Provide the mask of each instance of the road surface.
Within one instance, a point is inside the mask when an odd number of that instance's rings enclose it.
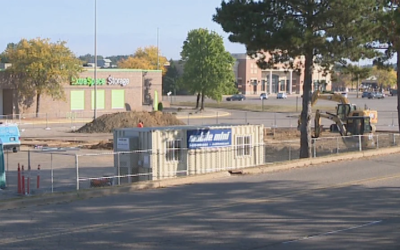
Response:
[[[17,250],[30,249],[89,249],[99,250],[120,249],[168,250],[185,249],[247,250],[280,249],[400,249],[400,224],[399,209],[400,167],[398,163],[399,155],[394,155],[356,161],[328,164],[256,176],[233,176],[209,182],[164,189],[151,190],[122,195],[84,200],[61,204],[19,209],[0,212],[0,249]]]

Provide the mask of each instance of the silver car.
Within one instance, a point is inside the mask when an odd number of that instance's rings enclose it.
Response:
[[[287,99],[287,94],[285,93],[278,93],[277,95],[277,99]]]

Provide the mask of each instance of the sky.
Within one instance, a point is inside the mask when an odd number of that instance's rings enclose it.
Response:
[[[190,30],[204,28],[215,31],[223,37],[226,49],[231,53],[245,53],[245,46],[237,43],[231,43],[228,39],[228,34],[223,31],[220,25],[212,21],[212,16],[216,13],[215,9],[220,6],[222,0],[91,0],[3,0],[1,4],[2,10],[0,32],[0,52],[4,51],[8,43],[12,42],[17,43],[23,38],[27,39],[38,38],[48,38],[54,42],[62,40],[67,42],[67,46],[78,56],[88,54],[94,54],[95,48],[95,23],[97,27],[97,54],[105,56],[133,54],[137,48],[153,45],[157,46],[157,32],[161,55],[165,56],[169,59],[179,59],[183,44]],[[361,65],[370,64],[371,60],[360,61]],[[97,5],[97,22],[95,22],[95,1]]]
[[[179,59],[183,44],[189,31],[198,28],[206,28],[214,31],[223,36],[226,48],[230,53],[245,53],[244,45],[229,42],[228,36],[217,23],[213,22],[212,18],[216,8],[220,6],[221,0],[97,0],[97,54],[105,56],[133,54],[137,48],[153,45],[157,46],[157,28],[159,35],[159,47],[162,55],[170,59]],[[3,0],[1,4],[2,10],[0,44],[0,52],[4,51],[8,43],[12,42],[17,43],[23,38],[29,39],[36,38],[49,38],[55,42],[61,40],[66,41],[69,48],[78,56],[90,53],[94,55],[95,0],[17,0],[7,1]]]

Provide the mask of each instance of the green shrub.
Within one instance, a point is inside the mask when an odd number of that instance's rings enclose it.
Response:
[[[182,111],[182,108],[178,108],[177,110],[178,112]]]
[[[158,104],[158,111],[163,111],[163,104],[164,103],[160,102]]]

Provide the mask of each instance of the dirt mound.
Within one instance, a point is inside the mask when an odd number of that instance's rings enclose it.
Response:
[[[113,142],[105,141],[101,141],[97,144],[91,145],[86,145],[82,146],[82,148],[87,149],[101,149],[112,150],[113,148]]]
[[[264,139],[265,141],[270,140],[291,140],[300,138],[300,131],[297,130],[297,128],[265,128],[264,131]]]
[[[82,133],[109,133],[113,131],[113,129],[122,128],[137,127],[139,120],[143,121],[145,127],[165,126],[174,125],[184,125],[184,123],[171,114],[165,114],[161,112],[140,112],[133,111],[129,112],[123,112],[110,114],[106,114],[99,117],[93,121],[85,125],[75,132]]]

